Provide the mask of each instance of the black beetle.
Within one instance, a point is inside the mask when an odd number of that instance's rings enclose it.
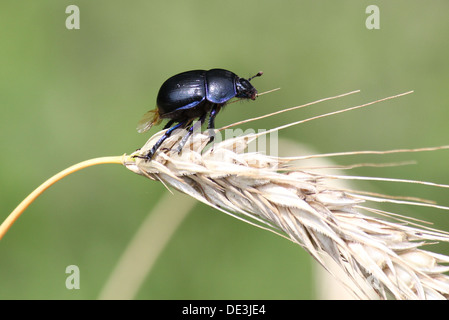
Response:
[[[214,120],[221,108],[231,99],[235,97],[243,99],[250,99],[255,100],[257,95],[257,91],[250,82],[254,77],[262,76],[262,71],[247,79],[241,78],[234,73],[230,71],[222,69],[212,69],[210,70],[194,70],[181,73],[171,77],[162,84],[157,97],[157,105],[156,109],[147,112],[139,123],[137,129],[139,133],[145,132],[150,129],[153,125],[159,124],[163,119],[170,119],[163,129],[169,129],[155,144],[150,151],[144,158],[151,159],[164,140],[168,138],[174,130],[181,128],[188,129],[187,135],[182,139],[177,148],[179,153],[193,131],[192,123],[194,119],[199,118],[199,124],[203,124],[208,113],[210,114],[208,125],[207,129],[214,129]],[[175,126],[171,127],[174,123],[178,123]],[[213,140],[212,136],[209,142]]]

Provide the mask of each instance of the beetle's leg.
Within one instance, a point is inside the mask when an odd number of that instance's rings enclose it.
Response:
[[[157,150],[161,145],[172,133],[175,130],[186,125],[187,121],[184,121],[179,123],[167,130],[163,136],[154,144],[152,148],[145,157],[147,160],[151,160]]]
[[[206,116],[207,114],[206,113],[200,117],[199,121],[195,122],[192,127],[191,125],[187,133],[183,138],[178,144],[176,150],[178,153],[179,154],[182,150],[184,146],[193,132],[202,126],[205,121]]]
[[[170,120],[170,122],[169,120],[165,126],[164,126],[163,130],[167,129],[171,127],[175,121],[176,120]]]
[[[209,143],[213,142],[213,141],[215,137],[215,118],[220,110],[220,106],[216,105],[212,107],[210,114],[208,125],[207,129],[210,136],[208,144]]]

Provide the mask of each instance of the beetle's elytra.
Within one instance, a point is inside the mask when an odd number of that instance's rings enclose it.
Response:
[[[250,82],[255,77],[262,76],[262,71],[247,79],[241,78],[234,73],[230,71],[222,69],[212,69],[210,70],[195,70],[183,72],[173,76],[164,82],[159,91],[157,98],[157,105],[156,109],[147,112],[139,123],[137,129],[141,133],[147,131],[154,125],[159,124],[164,118],[169,120],[164,129],[170,128],[152,148],[150,152],[144,158],[151,159],[163,141],[169,137],[173,131],[179,128],[188,129],[188,133],[178,145],[177,150],[180,151],[193,131],[192,123],[197,117],[202,125],[205,120],[208,113],[209,115],[208,129],[215,129],[214,120],[221,108],[230,100],[235,97],[242,99],[250,99],[255,100],[257,95],[257,91]]]

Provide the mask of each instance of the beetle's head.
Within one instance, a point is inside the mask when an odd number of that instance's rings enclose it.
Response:
[[[255,75],[249,78],[250,79],[239,78],[236,82],[237,93],[236,97],[255,100],[258,92],[250,82],[253,78],[261,76],[263,74],[262,70]]]

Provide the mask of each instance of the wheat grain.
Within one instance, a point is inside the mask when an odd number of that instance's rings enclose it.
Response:
[[[412,220],[407,220],[368,205],[370,201],[429,206],[447,210],[448,208],[416,199],[398,199],[336,187],[331,182],[336,180],[359,179],[373,180],[382,178],[335,175],[318,173],[309,166],[301,167],[301,161],[307,158],[320,157],[324,155],[285,158],[245,152],[250,142],[260,138],[261,134],[253,133],[221,141],[208,148],[209,135],[201,133],[194,133],[180,155],[174,151],[173,145],[184,135],[182,131],[174,134],[164,142],[159,151],[151,161],[138,157],[145,155],[163,132],[157,133],[139,150],[126,159],[125,166],[136,173],[161,182],[168,187],[172,187],[220,211],[289,239],[303,247],[327,270],[340,280],[360,299],[445,299],[449,298],[448,256],[424,250],[423,246],[437,242],[449,242],[448,233],[419,225]],[[445,185],[410,180],[382,179],[388,181],[418,183],[441,187],[449,187]],[[428,151],[448,148],[444,147],[416,149],[407,151]],[[389,153],[394,151],[369,151],[368,153]],[[273,132],[288,125],[266,131]],[[364,152],[334,154],[359,154]],[[383,214],[393,219],[384,219]],[[345,109],[352,110],[358,107]]]

